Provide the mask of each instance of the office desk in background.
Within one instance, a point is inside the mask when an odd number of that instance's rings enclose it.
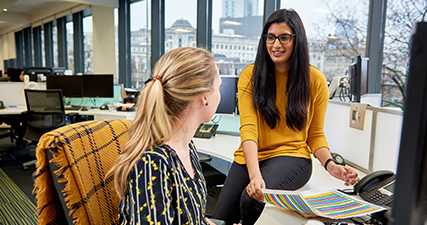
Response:
[[[74,110],[67,110],[66,108],[66,113],[77,113],[80,115],[90,115],[94,116],[94,120],[99,120],[118,119],[125,119],[132,120],[135,116],[135,111],[131,112],[123,111],[112,112],[108,110],[92,109],[86,110],[88,111]]]
[[[24,89],[32,87],[30,88],[42,89],[46,89],[46,82],[0,82],[0,100],[3,101],[5,106],[24,106],[26,105]]]
[[[66,110],[66,113],[77,113],[80,115],[93,115],[95,120],[116,119],[127,119],[132,120],[135,116],[135,112],[123,112],[125,111],[112,112],[108,110],[90,109],[86,111],[74,110]],[[23,112],[27,110],[25,106],[19,106],[17,107],[9,107],[4,109],[0,109],[0,115],[19,115]]]

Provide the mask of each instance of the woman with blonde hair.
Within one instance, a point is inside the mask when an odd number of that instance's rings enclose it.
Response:
[[[153,72],[153,80],[147,83],[140,94],[137,106],[136,116],[129,129],[129,140],[111,171],[114,172],[116,190],[121,199],[119,210],[119,224],[207,224],[212,222],[205,218],[207,190],[196,150],[192,138],[200,123],[209,122],[214,114],[220,100],[219,88],[221,83],[217,67],[211,54],[204,49],[187,47],[172,50],[167,53],[157,62]]]

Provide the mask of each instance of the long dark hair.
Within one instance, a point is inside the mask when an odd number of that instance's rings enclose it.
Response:
[[[309,101],[310,85],[309,59],[306,33],[302,22],[298,14],[293,10],[281,9],[276,11],[269,17],[264,26],[262,36],[267,33],[270,26],[274,23],[286,23],[292,30],[295,34],[293,52],[291,56],[291,66],[288,77],[287,85],[285,90],[288,95],[288,99],[286,109],[286,122],[289,127],[294,130],[301,130],[306,126],[307,120],[307,106]],[[280,114],[275,103],[276,101],[276,91],[275,66],[267,51],[265,39],[260,38],[257,54],[254,65],[252,80],[253,88],[253,103],[255,107],[261,114],[268,125],[273,129],[280,119]]]

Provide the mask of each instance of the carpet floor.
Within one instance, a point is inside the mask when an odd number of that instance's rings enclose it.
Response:
[[[9,225],[15,224],[19,225],[24,224],[37,224],[36,207],[30,200],[14,182],[0,169],[0,224]]]

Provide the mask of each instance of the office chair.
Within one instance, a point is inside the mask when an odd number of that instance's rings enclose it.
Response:
[[[35,145],[43,134],[49,131],[53,130],[66,124],[65,111],[63,101],[62,91],[60,89],[40,90],[35,90],[25,89],[25,96],[27,108],[27,111],[22,113],[25,122],[24,123],[25,131],[24,138],[30,141],[32,145]],[[26,169],[31,165],[35,164],[36,160],[31,160],[31,161],[23,163],[23,168]]]
[[[211,165],[210,162],[212,161],[212,157],[208,155],[201,153],[199,153],[199,158],[203,173],[204,177],[205,177],[208,194],[207,205],[206,213],[207,211],[207,216],[210,217],[213,212],[214,209],[219,196],[220,191],[221,191],[226,179],[226,175]],[[217,224],[221,224],[223,223],[219,223]],[[217,222],[219,221],[214,221]]]
[[[34,175],[36,199],[39,224],[117,224],[119,200],[114,188],[113,175],[105,176],[111,168],[128,140],[127,132],[130,121],[123,119],[121,120],[100,120],[80,122],[64,126],[43,135],[40,140],[36,152],[37,157],[36,170]]]
[[[0,139],[9,138],[10,138],[10,142],[13,143],[14,137],[12,128],[8,126],[4,126],[0,127]],[[0,160],[2,160],[2,157],[5,155],[7,155],[14,159],[13,155],[9,154],[9,151],[5,150],[7,151],[1,151],[0,154]],[[0,124],[1,126],[3,122],[1,121],[1,117],[0,119]]]

